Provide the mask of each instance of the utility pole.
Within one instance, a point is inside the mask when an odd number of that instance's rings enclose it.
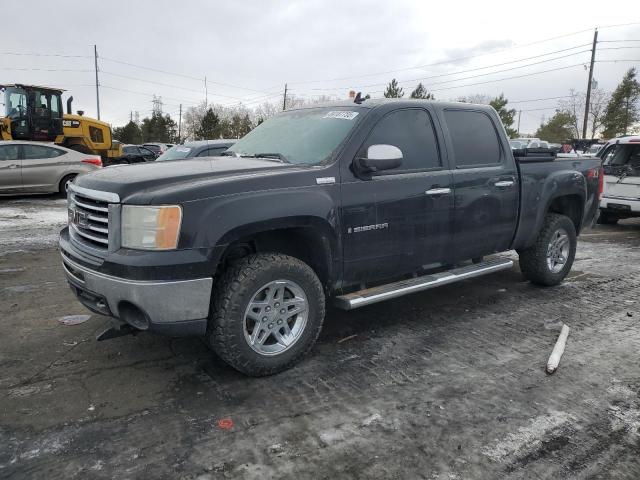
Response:
[[[518,113],[518,122],[517,131],[519,137],[520,135],[520,123],[521,115],[522,111],[520,110]]]
[[[207,79],[205,75],[204,79],[205,93],[205,110],[208,106],[208,92]]]
[[[592,87],[593,72],[597,42],[598,32],[597,27],[594,32],[593,42],[591,54],[591,58],[588,79],[587,91],[585,105],[585,112],[584,116],[582,138],[586,138],[587,135],[588,119],[590,104],[591,91]]]
[[[182,104],[180,104],[179,107],[179,114],[178,133],[178,143],[180,143],[181,135],[181,124],[182,108]]]
[[[133,111],[130,111],[130,122],[133,122]]]
[[[283,111],[286,110],[287,91],[287,84],[285,83],[284,93],[283,100]]]
[[[94,54],[95,76],[96,95],[97,109],[97,119],[100,120],[100,111],[99,90],[98,67],[98,60],[97,47],[94,43]]]

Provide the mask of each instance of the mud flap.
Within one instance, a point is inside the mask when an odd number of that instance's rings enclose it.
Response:
[[[107,340],[127,335],[135,335],[140,331],[125,323],[119,321],[115,319],[111,319],[106,323],[105,323],[96,336],[96,340],[99,341]]]

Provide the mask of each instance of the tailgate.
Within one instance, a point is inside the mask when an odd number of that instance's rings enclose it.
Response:
[[[627,176],[622,178],[611,175],[605,175],[605,180],[604,197],[622,198],[632,200],[636,200],[640,199],[640,177],[634,176]]]

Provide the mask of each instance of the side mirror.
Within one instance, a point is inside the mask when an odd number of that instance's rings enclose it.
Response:
[[[376,144],[368,147],[366,157],[361,157],[357,159],[359,167],[368,172],[374,172],[396,168],[402,164],[403,154],[401,150],[396,146],[384,144]]]

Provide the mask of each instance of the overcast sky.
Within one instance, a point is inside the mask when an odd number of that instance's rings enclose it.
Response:
[[[66,88],[74,97],[74,109],[84,109],[87,115],[96,116],[93,44],[99,53],[101,118],[116,126],[125,124],[131,111],[139,111],[142,118],[150,113],[154,93],[163,99],[165,112],[176,116],[180,102],[187,108],[205,99],[204,76],[208,81],[208,102],[231,104],[241,101],[251,108],[264,101],[281,102],[285,82],[294,96],[335,95],[343,99],[351,88],[379,97],[392,76],[399,80],[407,95],[420,79],[438,98],[445,100],[473,94],[496,95],[503,92],[522,113],[521,132],[533,132],[544,114],[548,119],[558,100],[526,101],[568,95],[569,89],[586,90],[590,46],[594,27],[599,27],[599,42],[594,77],[601,88],[612,90],[628,68],[640,65],[640,12],[628,1],[575,1],[499,2],[457,1],[430,2],[415,0],[372,1],[326,0],[290,1],[257,0],[243,1],[172,1],[160,0],[92,2],[33,0],[3,3],[3,41],[0,50],[0,83],[29,83]],[[115,60],[148,68],[144,70]]]

